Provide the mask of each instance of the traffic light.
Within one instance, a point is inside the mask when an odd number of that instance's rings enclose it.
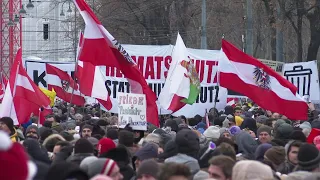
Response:
[[[49,38],[49,24],[45,23],[47,24],[43,24],[43,38],[44,40],[48,40]]]

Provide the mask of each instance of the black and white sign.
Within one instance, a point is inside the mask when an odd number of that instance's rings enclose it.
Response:
[[[284,77],[298,88],[298,93],[303,97],[307,97],[307,99],[313,102],[318,102],[320,99],[319,78],[318,74],[317,61],[310,61],[308,62],[292,63],[286,64],[284,65],[283,72]]]

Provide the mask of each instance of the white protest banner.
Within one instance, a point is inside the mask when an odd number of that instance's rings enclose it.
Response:
[[[141,130],[145,131],[147,130],[147,126],[146,105],[146,98],[144,94],[123,93],[118,93],[118,120],[119,118],[118,124],[119,128],[124,128],[129,123],[133,130]]]
[[[284,64],[283,70],[283,74],[285,78],[295,85],[298,89],[298,93],[302,96],[304,97],[308,97],[309,100],[313,102],[319,102],[320,98],[319,80],[317,64],[317,61],[311,61],[307,62],[303,62],[295,63]]]
[[[218,87],[217,82],[217,76],[218,54],[221,51],[213,50],[208,50],[188,49],[190,56],[193,60],[197,71],[198,71],[201,87],[200,94],[196,102],[192,105],[188,105],[175,113],[176,116],[183,115],[188,118],[193,117],[198,114],[204,117],[205,110],[213,108],[215,100],[216,102],[216,108],[219,110],[223,109],[226,105],[227,93],[227,89]],[[157,46],[147,45],[124,45],[125,50],[132,56],[132,58],[136,61],[138,66],[150,87],[155,93],[157,97],[158,97],[165,82],[166,75],[170,65],[171,59],[172,45]],[[114,68],[104,68],[102,70],[106,75],[106,85],[111,97],[113,108],[109,111],[113,113],[118,113],[118,101],[117,97],[119,92],[130,93],[130,88],[129,84],[120,71]],[[45,68],[44,62],[31,61],[25,60],[25,66],[29,75],[34,81],[38,85],[42,87],[47,87]],[[74,63],[63,63],[51,61],[50,64],[69,73],[69,74],[73,75],[74,67]],[[169,112],[159,108],[159,114],[166,114]],[[218,95],[216,98],[215,96],[218,89]]]

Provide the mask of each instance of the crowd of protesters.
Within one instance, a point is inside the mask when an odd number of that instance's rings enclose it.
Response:
[[[320,118],[312,103],[309,106],[309,119],[305,121],[292,121],[275,112],[266,111],[250,104],[244,104],[234,107],[228,106],[220,112],[213,108],[210,111],[208,117],[211,126],[207,127],[206,118],[198,115],[193,118],[161,116],[161,129],[149,123],[147,131],[136,131],[131,128],[129,123],[123,130],[117,127],[118,119],[116,115],[100,111],[99,106],[72,107],[67,110],[67,104],[61,103],[53,108],[53,114],[48,116],[42,126],[38,125],[37,117],[31,117],[29,122],[15,127],[12,119],[8,117],[1,117],[0,122],[0,180],[7,180],[102,180],[136,180],[200,180],[205,179],[228,180],[252,180],[256,179],[269,180],[275,179],[298,180],[307,179],[311,180],[320,178],[320,135],[311,132],[320,129]]]

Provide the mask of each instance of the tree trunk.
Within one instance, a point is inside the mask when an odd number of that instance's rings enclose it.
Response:
[[[297,39],[298,47],[297,60],[298,62],[302,62],[303,60],[303,49],[302,32],[302,26],[304,11],[304,1],[302,0],[298,0],[296,1],[297,13]]]
[[[270,43],[271,49],[271,58],[272,60],[276,60],[276,11],[275,4],[270,0],[263,0],[268,17],[269,25],[269,29],[271,36],[271,45]]]
[[[308,61],[316,60],[320,44],[320,11],[319,7],[316,7],[314,11],[309,13],[307,16],[308,19],[310,24],[310,35],[311,33],[310,43],[308,47],[308,51],[307,60]]]

